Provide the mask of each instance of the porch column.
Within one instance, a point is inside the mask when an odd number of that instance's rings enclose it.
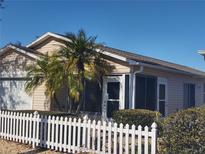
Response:
[[[135,105],[134,105],[135,103],[134,99],[135,101],[135,75],[133,70],[133,66],[131,69],[130,78],[129,85],[130,89],[129,98],[129,109],[134,109]]]

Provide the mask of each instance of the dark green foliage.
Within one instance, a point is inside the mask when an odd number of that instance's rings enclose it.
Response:
[[[193,108],[185,110],[180,111],[168,117],[164,120],[164,124],[163,133],[162,132],[163,137],[158,141],[160,141],[159,145],[161,153],[182,154],[180,153],[187,154],[200,154],[205,153],[205,107],[200,107],[202,108]]]
[[[41,110],[38,111],[37,110],[38,114],[46,116],[55,116],[70,117],[77,118],[80,116],[75,114],[65,112],[55,111],[39,111]],[[3,110],[1,111],[14,112],[23,113],[28,114],[26,113],[30,114],[32,113],[32,114],[36,111],[32,110]]]
[[[151,126],[153,122],[156,122],[159,126],[159,120],[161,116],[161,114],[159,112],[147,110],[141,109],[127,109],[125,110],[120,110],[115,112],[113,116],[113,119],[118,123],[123,123],[124,125],[127,124],[131,125],[133,124],[137,126],[140,125],[143,127],[147,126]]]

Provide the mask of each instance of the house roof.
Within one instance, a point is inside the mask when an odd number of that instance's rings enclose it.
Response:
[[[122,56],[135,61],[140,62],[147,64],[155,65],[156,66],[160,66],[168,68],[175,70],[177,70],[201,76],[205,76],[205,72],[199,70],[186,66],[170,62],[154,58],[146,56],[141,55],[134,53],[126,51],[125,51],[118,49],[105,46],[101,49],[111,53],[121,56]]]
[[[42,55],[43,54],[32,49],[19,45],[11,44],[9,44],[4,47],[5,48],[0,49],[0,56],[2,55],[9,50],[12,49],[16,51],[26,55],[30,57],[35,59],[39,57],[38,56]]]
[[[112,56],[113,58],[117,58],[128,61],[133,61],[138,62],[152,66],[158,66],[161,68],[166,68],[170,70],[174,70],[180,72],[178,73],[182,73],[194,75],[198,76],[205,77],[205,72],[189,67],[166,61],[138,54],[110,47],[106,46],[101,47],[101,49],[105,50],[108,56]],[[8,46],[14,48],[19,49],[26,52],[27,53],[37,56],[41,54],[32,49],[32,48],[41,43],[47,39],[51,37],[52,37],[65,41],[69,41],[69,39],[64,36],[65,35],[54,33],[48,32],[46,33],[37,39],[26,46],[26,47],[14,45]],[[0,54],[1,56],[1,52]]]

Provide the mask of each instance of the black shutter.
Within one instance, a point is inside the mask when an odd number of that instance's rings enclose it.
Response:
[[[135,91],[135,108],[144,109],[145,109],[146,101],[146,78],[141,76],[137,76],[136,74]]]
[[[129,86],[129,75],[126,75],[125,78],[125,109],[129,109],[129,102],[130,104],[129,99],[129,91],[130,93]]]

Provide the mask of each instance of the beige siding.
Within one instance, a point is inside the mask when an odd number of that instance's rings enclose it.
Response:
[[[62,47],[63,43],[60,43],[62,42],[54,38],[50,38],[46,40],[46,41],[39,45],[35,48],[34,48],[35,50],[44,54],[47,54],[48,52],[49,55],[54,53],[56,52]]]
[[[181,109],[183,109],[183,87],[184,83],[191,83],[195,84],[195,101],[196,106],[205,105],[205,102],[203,102],[203,84],[205,83],[205,79],[194,78],[190,76],[186,75],[176,74],[178,73],[172,73],[164,71],[161,71],[157,69],[145,68],[144,70],[144,74],[151,75],[159,77],[166,78],[167,79],[168,93],[168,103],[167,101],[168,114],[175,112]]]
[[[49,101],[50,100],[46,97],[45,92],[46,88],[45,90],[45,86],[44,84],[42,85],[37,87],[33,92],[33,105],[32,109],[35,110],[50,110],[50,104],[48,103]]]
[[[129,73],[130,72],[130,68],[129,67],[125,65],[120,62],[116,62],[109,60],[107,61],[111,64],[110,65],[114,66],[114,68],[113,73],[119,74],[118,73],[120,74],[121,73]]]
[[[56,39],[52,38],[51,38],[47,40],[42,44],[37,46],[35,49],[36,50],[39,52],[46,54],[47,53],[52,54],[58,51],[63,45],[63,43]],[[130,71],[129,65],[128,67],[127,64],[120,61],[117,61],[112,58],[109,58],[107,61],[116,68],[113,71],[113,73],[129,73]]]

